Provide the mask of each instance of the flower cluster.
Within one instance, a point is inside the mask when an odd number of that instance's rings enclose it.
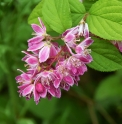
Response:
[[[38,17],[41,26],[34,24],[31,25],[35,33],[33,34],[36,36],[28,40],[28,47],[27,51],[22,51],[25,55],[23,59],[22,60],[26,62],[27,72],[23,72],[23,71],[19,69],[17,69],[23,73],[16,77],[16,80],[19,85],[18,87],[20,96],[26,97],[26,99],[31,99],[29,98],[34,97],[34,101],[38,104],[39,100],[46,97],[50,99],[53,97],[61,98],[61,89],[67,90],[67,91],[71,88],[69,87],[74,85],[74,84],[78,85],[78,81],[80,80],[80,76],[84,74],[87,70],[86,64],[90,63],[92,61],[92,57],[90,54],[91,50],[87,49],[93,42],[93,41],[89,35],[89,31],[87,23],[84,22],[84,20],[81,20],[80,24],[77,26],[67,30],[62,34],[60,38],[64,41],[65,45],[63,46],[59,46],[57,42],[54,42],[55,38],[51,37],[50,35],[46,33],[46,28],[42,21]],[[81,42],[80,40],[81,38],[85,39]]]

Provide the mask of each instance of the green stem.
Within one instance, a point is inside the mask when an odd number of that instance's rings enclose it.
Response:
[[[94,107],[95,106],[91,103],[90,105],[89,103],[87,104],[89,112],[92,122],[92,124],[99,124],[96,113]]]
[[[106,122],[107,120],[109,124],[117,124],[113,119],[103,107],[96,103],[90,98],[87,96],[83,94],[84,95],[80,95],[75,92],[70,92],[72,91],[68,92],[69,94],[70,95],[81,100],[83,102],[87,104],[88,108],[92,121],[93,124],[98,124],[98,120],[94,109],[94,106],[97,106],[97,109],[100,113],[106,120]]]
[[[109,124],[117,124],[113,119],[104,108],[99,105],[98,104],[97,108],[101,115],[107,120]]]

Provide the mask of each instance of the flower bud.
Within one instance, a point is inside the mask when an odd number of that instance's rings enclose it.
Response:
[[[40,83],[36,83],[36,86],[35,87],[37,92],[42,93],[44,90],[44,86]]]

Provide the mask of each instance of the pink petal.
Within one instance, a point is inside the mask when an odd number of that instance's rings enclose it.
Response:
[[[74,40],[75,39],[75,35],[71,34],[67,34],[65,38],[64,37],[65,42],[70,42]]]
[[[47,94],[47,91],[45,87],[43,91],[43,92],[40,93],[40,96],[43,98],[45,98]]]
[[[66,84],[64,88],[67,92],[70,88],[70,85],[68,85]]]
[[[21,75],[21,76],[24,80],[29,81],[31,80],[30,76],[28,74],[24,73],[22,74]]]
[[[53,58],[55,55],[56,57],[57,51],[53,45],[51,45],[50,50],[50,58]]]
[[[93,61],[91,60],[93,60],[91,55],[89,54],[87,55],[81,55],[80,60],[85,63],[89,63]]]
[[[22,85],[17,87],[20,89],[19,92],[23,91],[24,89],[30,85],[30,83],[25,83],[27,84],[22,84]]]
[[[44,87],[41,83],[36,83],[35,87],[37,92],[39,93],[43,92],[45,88]]]
[[[75,52],[80,54],[83,50],[82,47],[78,46],[75,48]]]
[[[54,83],[54,87],[57,88],[59,87],[61,80],[62,79],[55,79]]]
[[[71,33],[72,27],[71,29],[67,29],[62,35],[62,37],[65,37],[70,31]]]
[[[71,49],[67,43],[65,43],[67,47],[68,50],[71,54],[72,56],[74,54]]]
[[[71,86],[74,84],[74,81],[72,77],[70,76],[66,76],[62,79]]]
[[[52,85],[48,91],[52,96],[55,96],[55,92],[56,90]]]
[[[43,71],[42,73],[41,71],[41,76],[47,78],[48,77],[50,73],[47,71]]]
[[[64,84],[63,89],[67,91],[70,89],[70,85],[68,84]]]
[[[89,37],[84,40],[78,45],[77,46],[75,50],[76,50],[76,53],[79,53],[85,49],[87,48],[85,47],[89,47],[93,42],[94,41],[90,38],[92,37]]]
[[[34,98],[35,103],[36,101],[36,105],[39,103],[40,97],[39,93],[37,92],[35,88],[34,88],[33,92]]]
[[[22,78],[20,75],[18,76],[16,76],[15,80],[17,80],[17,82],[21,82]]]
[[[38,34],[39,33],[43,33],[43,31],[41,27],[36,24],[31,24],[31,26],[36,33]]]
[[[32,84],[28,86],[23,90],[22,95],[23,96],[25,96],[31,93],[34,87],[34,85]]]
[[[31,46],[26,50],[28,51],[35,51],[42,48],[44,46],[44,42],[42,42]]]
[[[89,36],[89,30],[88,25],[89,24],[85,23],[84,32],[83,36],[86,38],[90,37]]]
[[[55,80],[54,78],[54,83],[53,83],[55,88],[58,88],[62,80],[60,73],[59,73],[56,71],[54,71],[55,78],[54,76]]]
[[[49,46],[45,46],[40,50],[39,55],[39,59],[40,63],[45,62],[49,57],[50,51],[50,47]]]
[[[92,37],[87,37],[83,42],[82,40],[82,45],[89,47],[93,42],[94,41],[90,38]]]
[[[75,36],[76,35],[78,34],[78,30],[79,26],[77,26],[73,28],[72,32]]]
[[[85,64],[83,65],[82,66],[78,68],[78,71],[80,75],[83,75],[85,71],[86,73],[87,69],[87,68]]]
[[[74,75],[75,74],[77,73],[77,69],[74,67],[71,68],[71,69]]]
[[[44,36],[37,36],[35,37],[34,37],[28,40],[27,42],[30,43],[36,43],[41,42],[44,38]]]
[[[62,35],[64,37],[69,33],[75,35],[78,33],[78,26],[71,28],[66,30]]]
[[[55,96],[58,98],[62,97],[61,96],[61,91],[59,87],[57,90],[56,88]]]
[[[38,19],[43,30],[43,32],[46,32],[46,28],[44,24],[40,18],[38,16]]]
[[[38,59],[35,57],[30,57],[28,58],[27,58],[25,62],[26,62],[31,65],[39,64],[38,63]]]
[[[25,61],[28,57],[28,55],[25,55],[22,59],[22,61]]]
[[[117,43],[118,45],[118,49],[119,47],[120,52],[122,52],[122,41],[118,41]]]

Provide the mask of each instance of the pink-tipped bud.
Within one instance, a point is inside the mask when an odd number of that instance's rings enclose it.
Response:
[[[42,93],[44,90],[44,86],[40,83],[36,83],[36,87],[35,85],[36,90],[38,93]]]

